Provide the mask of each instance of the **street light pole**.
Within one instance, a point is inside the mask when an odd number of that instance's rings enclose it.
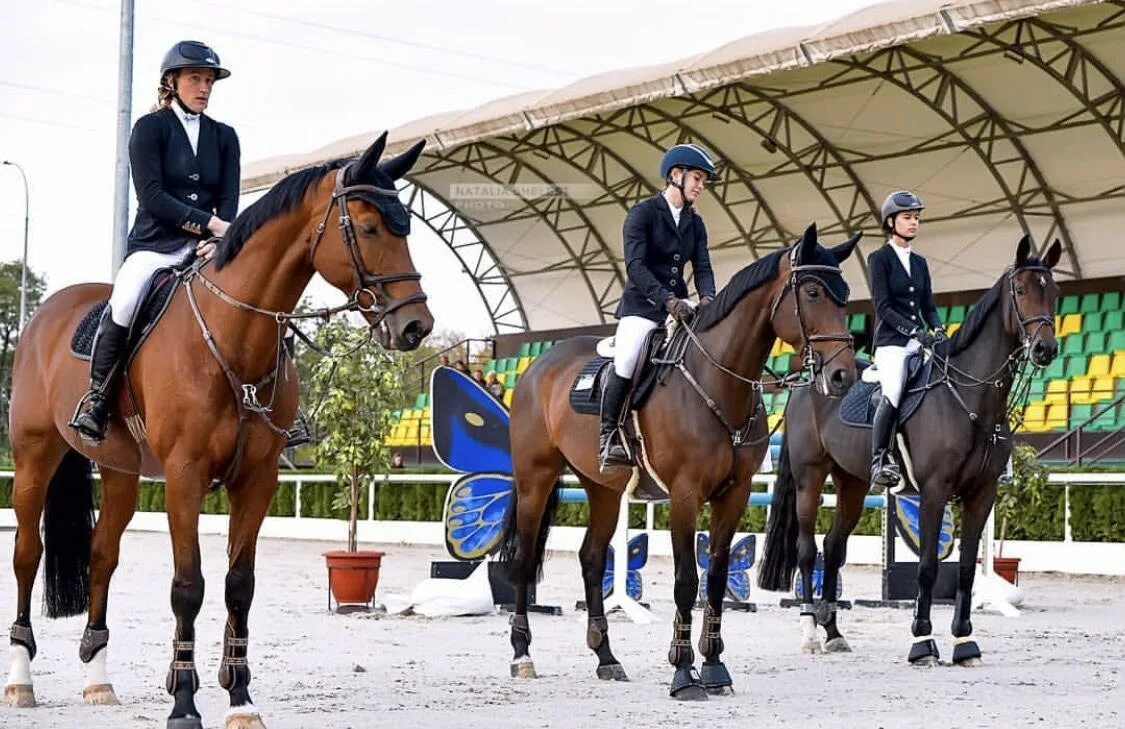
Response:
[[[19,172],[23,181],[25,200],[24,234],[20,292],[19,317],[17,331],[21,334],[26,318],[27,267],[29,220],[29,193],[26,175],[23,169],[19,164],[9,160],[3,160],[0,164],[16,168]]]

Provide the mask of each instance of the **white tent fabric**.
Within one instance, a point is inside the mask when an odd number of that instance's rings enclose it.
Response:
[[[411,175],[411,202],[424,197],[458,220],[457,233],[477,239],[487,266],[471,264],[462,245],[457,251],[482,284],[508,288],[504,306],[489,304],[498,322],[503,306],[514,312],[506,326],[545,330],[609,321],[623,280],[621,225],[627,207],[657,189],[656,168],[663,147],[688,138],[709,148],[723,161],[723,177],[698,205],[706,220],[720,282],[762,253],[789,242],[812,220],[819,222],[826,244],[859,229],[867,233],[863,256],[880,244],[876,207],[891,189],[912,188],[927,202],[927,223],[918,249],[928,257],[939,292],[988,287],[1010,259],[1018,238],[1027,231],[1041,247],[1059,237],[1068,249],[1061,265],[1069,276],[1093,278],[1125,275],[1125,247],[1120,238],[1125,204],[1125,3],[1075,0],[893,0],[819,27],[792,28],[755,35],[692,58],[662,65],[604,73],[556,90],[518,94],[472,109],[423,118],[390,131],[392,153],[425,137],[428,150]],[[247,164],[243,188],[262,189],[293,170],[359,152],[379,133],[375,130],[311,151]],[[846,266],[855,299],[867,297],[859,260]]]

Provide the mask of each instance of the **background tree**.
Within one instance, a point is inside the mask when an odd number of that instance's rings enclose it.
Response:
[[[18,340],[20,299],[21,261],[17,260],[0,264],[0,436],[0,447],[6,461],[11,449],[8,440],[8,417],[11,388],[11,378],[14,350]],[[26,307],[29,318],[34,309],[40,304],[46,285],[46,280],[29,269],[27,277]]]

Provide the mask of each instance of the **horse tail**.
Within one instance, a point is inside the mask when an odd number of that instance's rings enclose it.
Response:
[[[539,523],[533,551],[526,554],[521,548],[518,519],[518,505],[519,493],[518,488],[513,485],[512,497],[506,514],[504,532],[499,552],[499,561],[507,565],[509,579],[526,583],[537,582],[542,579],[542,570],[548,535],[560,500],[561,481],[556,481],[552,487]]]
[[[758,574],[758,584],[763,590],[782,591],[789,589],[798,563],[798,551],[797,546],[799,531],[796,505],[797,495],[797,485],[791,469],[787,433],[783,435],[778,466],[778,473],[773,492],[773,502],[767,530],[763,558]]]
[[[89,583],[91,540],[94,523],[94,492],[90,460],[73,449],[68,449],[48,485],[44,513],[45,577],[45,614],[51,618],[66,617],[84,613],[88,608],[90,587]]]

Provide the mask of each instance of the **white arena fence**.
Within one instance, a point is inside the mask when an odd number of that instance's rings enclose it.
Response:
[[[1064,486],[1064,538],[1060,541],[1006,541],[1002,556],[1021,558],[1021,572],[1045,571],[1076,574],[1125,575],[1125,543],[1074,541],[1071,531],[1071,489],[1092,486],[1125,486],[1125,473],[1051,473],[1048,482]],[[434,484],[449,485],[461,477],[457,474],[408,474],[390,473],[370,478],[368,485],[367,512],[359,522],[358,537],[363,543],[389,545],[444,546],[444,527],[438,522],[376,520],[374,513],[374,490],[377,485]],[[292,484],[295,502],[293,517],[267,516],[260,535],[267,538],[345,542],[348,522],[339,519],[302,517],[301,512],[301,492],[304,485],[336,483],[333,475],[283,472],[278,482]],[[854,536],[849,540],[848,563],[860,565],[881,565],[882,545],[880,536]],[[584,527],[554,527],[547,547],[552,551],[577,552],[585,533]],[[654,503],[647,503],[646,527],[650,534],[650,555],[671,556],[671,543],[668,531],[653,528]],[[165,513],[138,511],[128,527],[133,531],[168,532]],[[227,535],[229,516],[222,514],[203,514],[200,518],[200,534]],[[775,476],[758,473],[752,481],[766,485],[768,491],[752,495],[751,504],[768,505]],[[584,501],[584,494],[573,476],[564,476],[564,502]],[[0,529],[15,528],[15,516],[12,509],[0,509]],[[822,505],[829,508],[835,507],[835,495],[825,494]],[[868,505],[877,507],[884,503],[883,498],[868,496]],[[13,471],[0,471],[0,479],[13,477]],[[759,555],[765,536],[758,534]],[[905,547],[898,553],[908,554]]]

